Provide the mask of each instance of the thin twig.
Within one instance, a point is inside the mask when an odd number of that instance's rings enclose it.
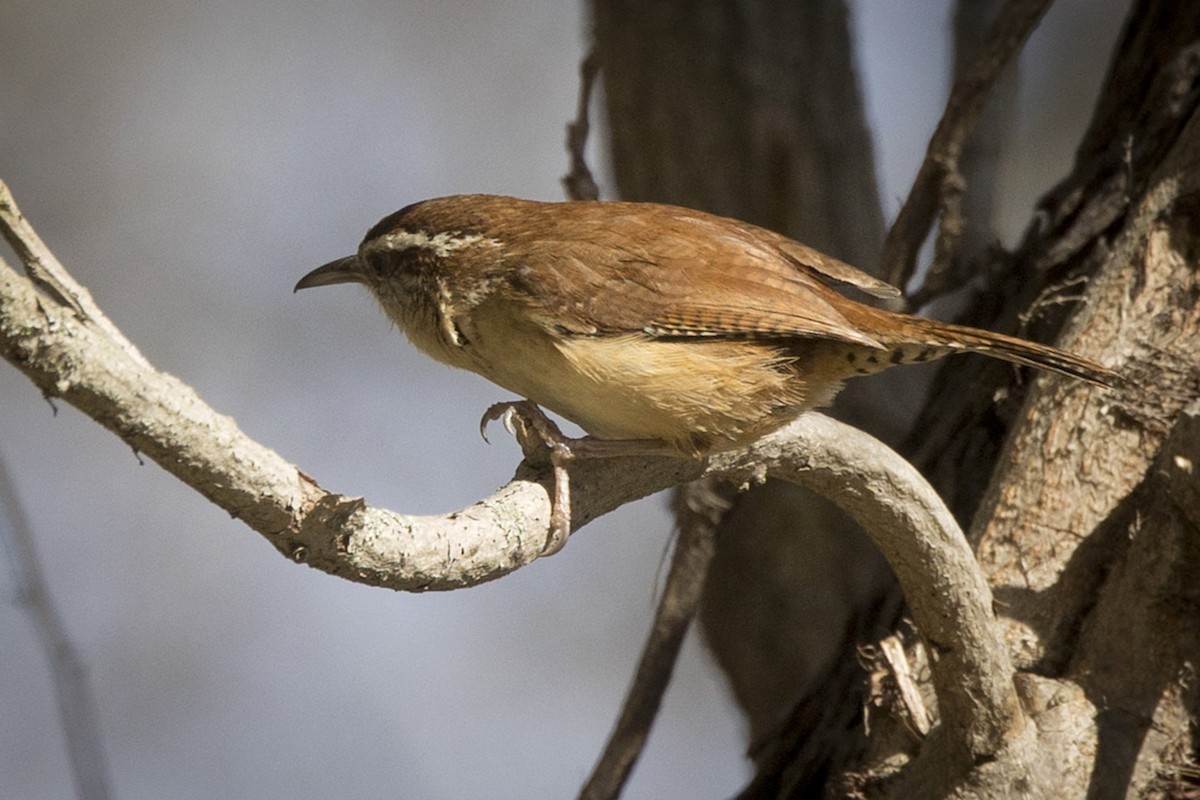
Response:
[[[31,530],[4,460],[0,457],[0,547],[4,552],[13,576],[18,602],[27,611],[34,628],[34,634],[44,650],[49,667],[78,797],[82,800],[106,800],[110,795],[109,771],[104,752],[95,699],[88,682],[83,661],[71,640],[51,596],[36,554]]]
[[[596,200],[599,196],[599,191],[586,161],[585,151],[590,131],[589,115],[592,95],[600,64],[598,53],[594,48],[585,56],[580,66],[580,86],[575,120],[567,125],[567,150],[570,156],[571,170],[562,179],[568,198],[572,200]]]
[[[952,270],[959,251],[959,244],[963,237],[967,225],[963,211],[963,202],[967,186],[965,176],[960,170],[962,164],[957,164],[947,172],[941,183],[937,217],[938,225],[938,232],[934,242],[934,251],[931,265],[923,287],[935,291],[949,282],[946,276]]]
[[[679,510],[680,531],[664,589],[630,689],[614,729],[599,760],[579,796],[583,800],[607,800],[618,797],[643,749],[667,688],[686,633],[696,613],[715,548],[716,519],[710,514],[692,511],[686,507]]]
[[[934,257],[920,286],[910,298],[909,308],[918,310],[933,300],[958,290],[986,265],[988,251],[997,248],[992,232],[997,178],[1004,145],[1016,105],[1018,74],[1015,66],[1004,71],[994,87],[971,131],[964,140],[958,166],[960,180],[947,184],[941,201]],[[958,0],[955,5],[953,30],[954,76],[969,67],[985,42],[1004,0]]]
[[[1055,283],[1050,284],[1043,288],[1025,311],[1018,315],[1020,336],[1027,329],[1034,320],[1047,313],[1053,307],[1082,302],[1086,296],[1085,292],[1090,278],[1084,275],[1077,275]],[[1078,287],[1074,294],[1066,291],[1071,287]]]
[[[904,288],[914,273],[917,255],[937,212],[941,210],[949,221],[939,236],[947,240],[934,247],[942,253],[953,246],[952,240],[961,229],[961,220],[955,221],[962,188],[959,162],[966,139],[983,109],[992,89],[1008,64],[1016,55],[1053,0],[1008,0],[995,22],[980,52],[955,80],[942,117],[929,143],[926,155],[907,198],[885,240],[881,262],[881,273],[885,281]]]

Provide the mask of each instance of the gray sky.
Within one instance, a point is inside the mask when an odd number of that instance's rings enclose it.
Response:
[[[327,486],[406,513],[446,512],[468,504],[510,478],[519,450],[498,430],[490,447],[475,432],[481,411],[504,394],[478,378],[434,364],[407,345],[361,291],[348,287],[292,296],[290,287],[308,268],[349,252],[377,218],[422,197],[474,190],[557,200],[564,170],[563,127],[573,109],[584,28],[580,6],[553,0],[302,3],[10,0],[0,31],[0,174],[58,256],[153,363],[194,385],[204,399]],[[90,668],[118,797],[561,797],[575,794],[609,732],[649,622],[669,525],[661,496],[641,502],[589,526],[559,555],[494,584],[446,595],[401,595],[345,583],[288,562],[253,534],[61,402],[56,415],[18,371],[0,364],[0,449],[15,474],[55,596]],[[1012,232],[1027,215],[1030,201],[1068,169],[1071,149],[1104,69],[1121,14],[1084,0],[1062,0],[1029,47],[1028,108],[1020,123],[1003,197]],[[856,21],[887,212],[895,214],[944,99],[946,3],[859,0]],[[724,797],[745,782],[741,723],[720,678],[693,636],[628,798]],[[67,797],[73,791],[42,654],[19,607],[0,606],[0,798]],[[0,569],[0,597],[13,595],[8,573]]]

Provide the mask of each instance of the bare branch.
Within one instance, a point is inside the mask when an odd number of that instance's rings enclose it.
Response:
[[[934,651],[933,678],[944,725],[950,728],[952,740],[965,744],[971,755],[984,758],[994,754],[1021,723],[1012,684],[1013,669],[994,622],[990,591],[970,549],[942,500],[906,460],[867,434],[817,414],[808,414],[786,429],[791,436],[771,436],[732,456],[767,468],[771,476],[802,484],[837,504],[860,524],[893,568],[922,636]],[[713,468],[722,468],[722,459],[713,458]]]
[[[101,311],[86,288],[76,282],[22,214],[6,184],[0,180],[0,233],[21,260],[31,280],[43,291],[96,327],[128,353],[131,358],[149,366],[137,349]]]
[[[1050,5],[1053,0],[1008,0],[995,22],[979,53],[955,80],[942,117],[930,140],[925,157],[906,201],[884,241],[881,274],[886,281],[903,288],[913,276],[917,255],[935,217],[940,211],[945,221],[934,250],[944,259],[961,231],[960,207],[963,184],[959,163],[967,137],[981,113],[993,87]]]
[[[82,659],[71,640],[51,596],[35,551],[32,533],[5,463],[0,458],[0,545],[12,570],[18,601],[28,612],[36,635],[47,657],[78,797],[82,800],[104,800],[110,796],[110,779],[94,698]]]
[[[585,56],[580,66],[580,83],[576,119],[567,125],[567,148],[571,162],[570,172],[561,179],[569,199],[576,200],[597,200],[600,193],[586,161],[585,151],[590,131],[589,114],[592,94],[600,67],[598,52],[594,48]]]

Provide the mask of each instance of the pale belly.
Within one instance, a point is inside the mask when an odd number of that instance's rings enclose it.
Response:
[[[665,441],[687,455],[742,445],[785,424],[805,410],[828,401],[833,392],[809,392],[794,371],[783,367],[786,359],[767,347],[751,348],[744,342],[712,340],[662,340],[639,334],[618,336],[570,337],[552,336],[531,323],[515,331],[511,324],[495,324],[485,315],[474,319],[474,337],[467,347],[473,362],[469,368],[505,388],[575,422],[591,435],[605,439],[648,439]]]
[[[805,410],[828,403],[846,376],[801,375],[795,367],[796,359],[766,345],[715,339],[663,340],[640,334],[613,336],[553,336],[533,321],[515,323],[502,304],[487,303],[472,310],[468,325],[402,325],[415,345],[440,361],[469,370],[576,423],[592,436],[605,439],[662,440],[686,456],[743,445],[789,422]]]

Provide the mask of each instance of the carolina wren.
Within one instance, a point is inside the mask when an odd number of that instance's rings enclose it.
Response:
[[[301,278],[295,289],[349,282],[367,285],[388,315],[418,348],[442,362],[471,371],[580,425],[600,451],[667,452],[690,457],[743,445],[832,400],[847,378],[969,350],[1105,385],[1116,384],[1117,374],[1087,359],[1051,347],[1000,334],[884,311],[845,297],[831,287],[845,284],[879,297],[899,297],[899,290],[782,235],[735,220],[675,206],[625,202],[540,202],[486,195],[461,195],[422,201],[389,215],[368,231],[356,254],[319,267]]]

